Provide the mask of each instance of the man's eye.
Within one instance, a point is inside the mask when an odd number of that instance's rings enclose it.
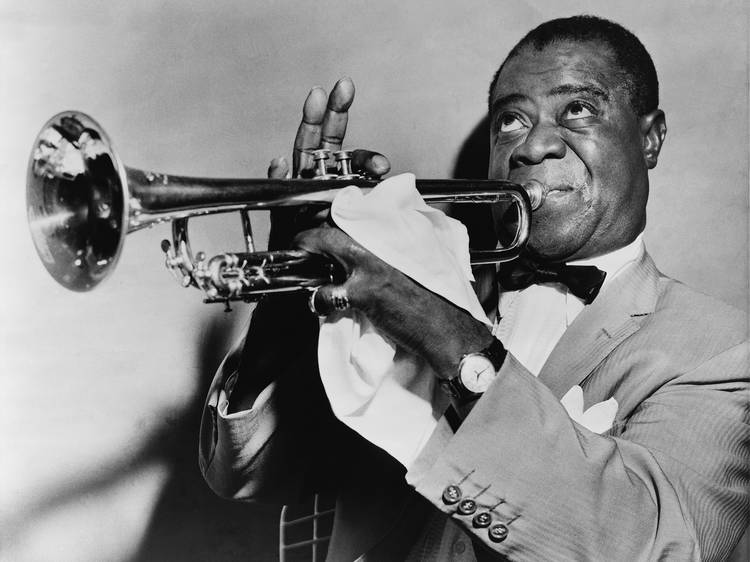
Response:
[[[594,111],[585,104],[577,101],[570,104],[566,109],[563,116],[563,120],[574,120],[583,119],[595,116]]]
[[[519,130],[523,127],[523,124],[518,116],[511,114],[506,113],[506,114],[501,115],[498,121],[498,128],[499,132],[504,133],[513,132]]]

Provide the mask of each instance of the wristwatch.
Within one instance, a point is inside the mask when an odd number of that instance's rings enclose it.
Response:
[[[454,399],[461,403],[470,401],[477,398],[486,391],[502,365],[507,354],[506,350],[498,339],[494,338],[492,343],[483,350],[463,355],[460,361],[457,375],[450,379],[443,379],[440,383],[442,389]]]

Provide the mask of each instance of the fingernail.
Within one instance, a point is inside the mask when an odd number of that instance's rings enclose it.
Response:
[[[379,171],[381,170],[383,171],[379,173],[385,173],[390,170],[390,164],[387,158],[381,155],[377,155],[372,158],[372,163],[373,167],[376,167]]]

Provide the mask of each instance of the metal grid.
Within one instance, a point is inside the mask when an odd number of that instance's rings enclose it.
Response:
[[[322,497],[315,493],[312,504],[312,513],[290,519],[290,506],[283,506],[281,513],[279,527],[279,562],[288,562],[306,560],[314,562],[323,562],[327,554],[332,526],[333,514],[336,508],[322,509]],[[311,522],[312,528],[312,538],[290,542],[289,533],[292,529]],[[306,551],[310,553],[310,558],[305,556]],[[324,517],[330,517],[330,519],[323,521]],[[309,551],[305,550],[309,547]]]

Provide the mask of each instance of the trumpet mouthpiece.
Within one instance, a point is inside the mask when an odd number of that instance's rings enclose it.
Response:
[[[533,179],[523,183],[523,187],[529,197],[532,211],[541,207],[546,197],[548,190],[546,186],[537,180]]]

